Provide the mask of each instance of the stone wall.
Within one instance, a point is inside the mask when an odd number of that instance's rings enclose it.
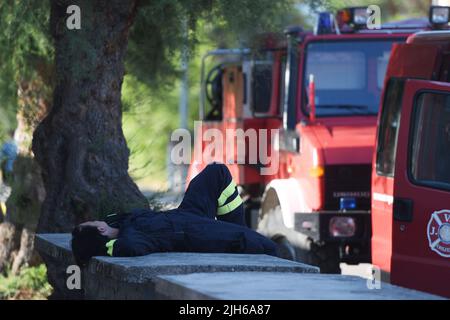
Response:
[[[198,273],[238,272],[307,273],[319,273],[319,268],[266,255],[231,254],[193,253],[156,253],[140,257],[93,257],[85,269],[81,270],[82,286],[80,290],[68,290],[66,283],[69,275],[66,271],[69,266],[75,264],[71,251],[70,244],[71,234],[38,234],[36,238],[36,247],[47,266],[49,283],[55,288],[51,299],[151,299],[168,298],[155,290],[155,282],[158,277],[164,275],[178,275]]]
[[[266,255],[190,253],[156,253],[145,256],[121,258],[107,257],[94,257],[81,273],[81,282],[82,286],[80,290],[68,290],[66,283],[68,278],[67,267],[74,264],[70,246],[71,234],[39,234],[36,239],[36,247],[47,265],[49,282],[55,289],[52,299],[209,299],[244,300],[341,299],[349,300],[368,299],[439,299],[440,297],[384,283],[377,289],[371,289],[366,279],[351,276],[320,274],[318,268],[303,264]]]

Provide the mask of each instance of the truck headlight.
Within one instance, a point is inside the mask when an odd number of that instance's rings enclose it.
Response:
[[[334,217],[330,219],[329,226],[329,232],[331,236],[336,237],[351,237],[355,235],[356,229],[356,224],[354,219],[350,217]]]
[[[438,6],[432,6],[430,9],[430,16],[429,18],[431,23],[437,25],[444,25],[449,23],[450,11],[450,7]]]

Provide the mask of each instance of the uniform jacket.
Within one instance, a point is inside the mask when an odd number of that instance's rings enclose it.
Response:
[[[245,253],[277,255],[275,243],[262,235],[244,226],[229,222],[216,220],[179,209],[162,212],[158,212],[147,209],[137,209],[128,214],[122,215],[120,220],[112,224],[119,228],[119,234],[117,239],[110,243],[111,256],[139,256],[157,252],[199,252],[222,253]]]

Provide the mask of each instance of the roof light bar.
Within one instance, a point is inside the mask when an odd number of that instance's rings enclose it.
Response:
[[[368,17],[367,7],[355,7],[357,8],[353,8],[353,23],[357,26],[365,26],[367,25]]]
[[[335,20],[334,15],[329,12],[322,12],[320,13],[319,13],[317,21],[314,32],[315,35],[328,34],[334,34],[339,33],[338,29],[337,28]]]
[[[367,26],[367,22],[369,18],[368,7],[348,7],[350,8],[345,8],[337,11],[337,21],[339,28],[344,32],[350,32],[356,29],[362,29]]]

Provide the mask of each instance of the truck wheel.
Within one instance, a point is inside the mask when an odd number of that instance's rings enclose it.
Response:
[[[334,274],[341,274],[340,263],[339,249],[337,245],[329,244],[322,245],[312,242],[311,243],[310,250],[303,250],[297,248],[296,252],[297,256],[297,261],[313,265],[319,267],[321,273]]]
[[[277,193],[273,188],[267,190],[261,205],[261,212],[257,230],[264,235],[270,238],[279,245],[280,255],[285,255],[286,259],[292,260],[303,263],[317,266],[321,269],[321,273],[340,273],[340,261],[339,248],[333,244],[320,245],[312,241],[308,236],[288,228],[284,225],[280,203]],[[290,248],[294,249],[293,254]]]
[[[282,235],[277,235],[271,238],[277,244],[278,252],[278,256],[283,259],[289,260],[296,261],[296,251],[295,249],[289,241]]]
[[[299,262],[319,267],[321,273],[332,274],[340,274],[341,272],[340,266],[339,249],[337,246],[328,244],[329,245],[319,245],[313,242],[311,242],[310,250],[304,250],[293,246],[285,236],[281,235],[272,236],[272,240],[278,245],[278,253],[280,258]]]

